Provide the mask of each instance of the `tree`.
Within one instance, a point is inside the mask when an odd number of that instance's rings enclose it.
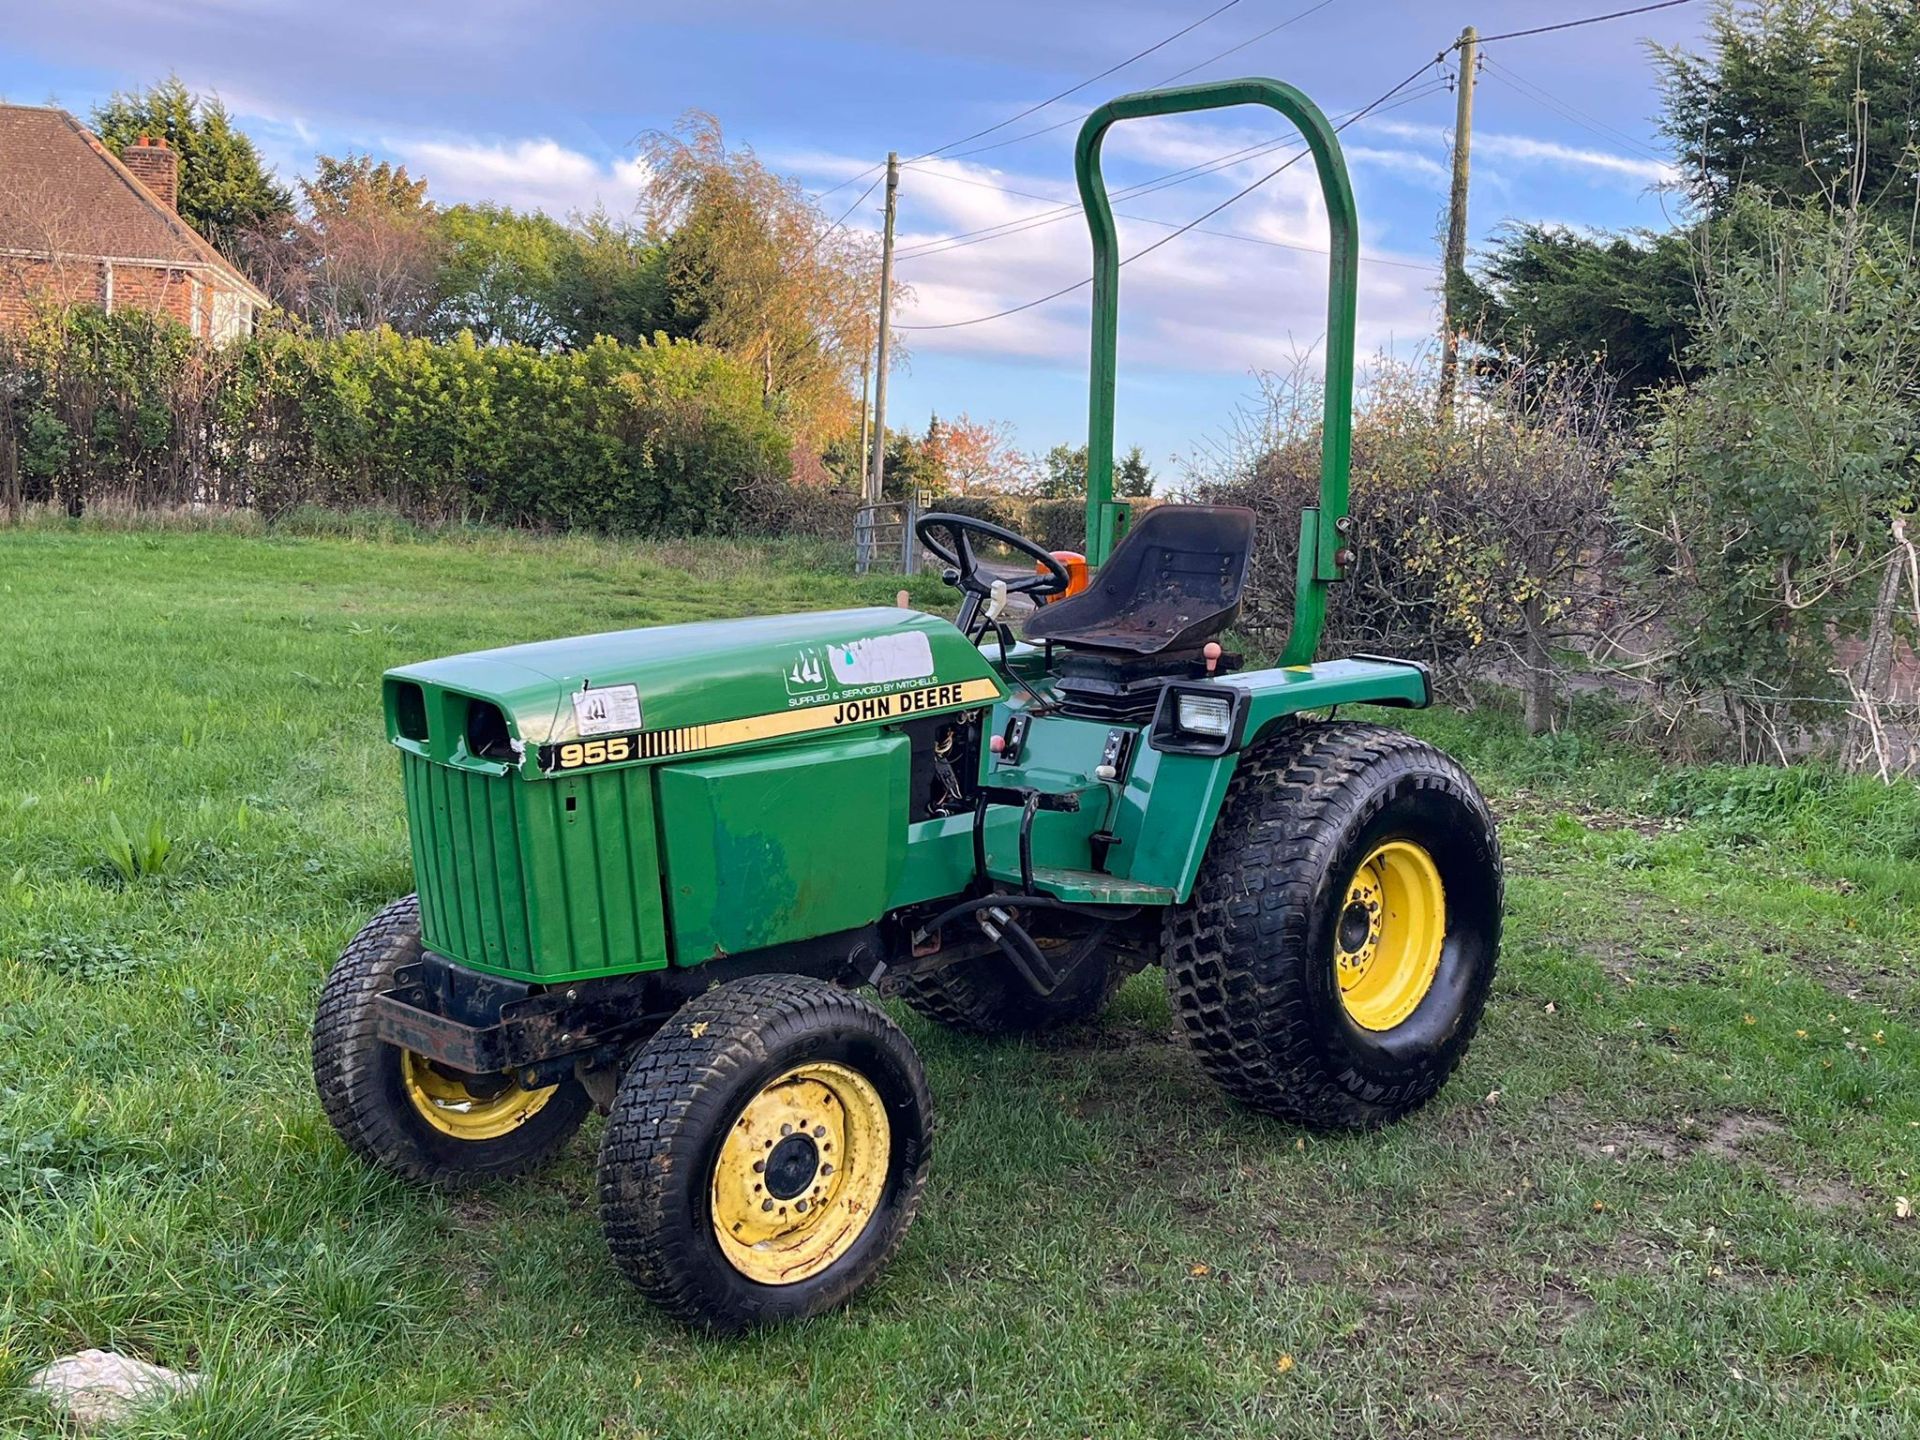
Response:
[[[1694,200],[1713,215],[1725,214],[1742,186],[1785,201],[1839,201],[1893,214],[1911,212],[1920,176],[1920,11],[1911,0],[1777,0],[1747,5],[1718,0],[1709,17],[1709,54],[1701,57],[1676,48],[1656,50],[1665,108],[1661,129],[1673,144]]]
[[[1920,498],[1920,268],[1909,236],[1855,208],[1775,206],[1751,194],[1736,198],[1729,215],[1760,242],[1717,252],[1704,281],[1699,332],[1690,357],[1699,377],[1666,393],[1645,456],[1622,489],[1622,506],[1634,525],[1642,588],[1659,602],[1672,639],[1661,670],[1683,698],[1716,693],[1735,723],[1744,759],[1785,758],[1793,731],[1821,732],[1839,702],[1854,707],[1847,761],[1888,769],[1879,716],[1888,698],[1913,513]]]
[[[579,238],[565,226],[540,212],[521,214],[505,207],[460,205],[440,213],[441,261],[435,284],[436,304],[428,328],[443,338],[467,329],[482,343],[522,344],[546,350],[579,340],[569,310],[564,279],[574,264]]]
[[[178,213],[203,235],[223,247],[234,244],[239,236],[290,211],[293,197],[267,172],[249,138],[236,128],[218,96],[196,96],[174,75],[145,91],[117,93],[93,112],[93,129],[116,155],[146,136],[165,140],[179,157]]]
[[[1547,373],[1555,363],[1599,364],[1622,395],[1630,397],[1678,377],[1695,310],[1693,256],[1685,234],[1583,235],[1562,227],[1521,223],[1508,226],[1466,285],[1465,308],[1482,342],[1495,348],[1497,355],[1485,363],[1500,366],[1522,356],[1535,373]]]
[[[831,223],[794,182],[774,175],[748,150],[728,151],[718,123],[710,116],[690,112],[673,135],[655,131],[644,144],[649,179],[641,200],[650,238],[664,244],[664,283],[671,330],[717,346],[760,372],[765,396],[783,407],[804,437],[818,441],[852,424],[859,367],[866,352],[877,300],[877,253],[872,237]]]
[[[1004,422],[977,422],[963,413],[956,419],[942,422],[937,415],[930,420],[926,438],[922,443],[928,470],[936,477],[942,491],[963,495],[979,491],[1007,493],[1023,489],[1031,475],[1031,461],[1013,444],[1011,427]]]
[[[1122,498],[1141,498],[1152,494],[1153,476],[1140,446],[1135,445],[1115,463],[1113,475],[1115,493]]]
[[[1681,377],[1697,317],[1696,268],[1708,238],[1699,226],[1708,217],[1721,223],[1711,242],[1723,247],[1762,243],[1737,234],[1743,212],[1732,202],[1741,188],[1793,203],[1811,200],[1909,219],[1920,200],[1920,9],[1910,0],[1719,0],[1710,15],[1708,54],[1656,49],[1665,109],[1660,128],[1672,143],[1696,218],[1672,233],[1584,236],[1545,226],[1511,226],[1484,256],[1466,298],[1483,340],[1502,354],[1585,364],[1595,355],[1629,397]]]
[[[1041,498],[1064,499],[1085,495],[1088,452],[1085,445],[1074,447],[1063,442],[1054,446],[1041,458],[1037,489]]]
[[[426,199],[427,181],[411,179],[405,168],[352,153],[343,158],[318,155],[314,175],[300,184],[306,215],[296,229],[293,264],[289,268],[293,306],[328,334],[388,325],[405,334],[421,333],[432,314],[442,246],[433,205]]]
[[[625,344],[641,343],[659,332],[690,339],[672,329],[666,294],[664,247],[650,242],[640,231],[599,209],[573,218],[573,243],[556,280],[558,305],[567,318],[577,344],[604,334]]]
[[[1063,443],[1055,446],[1040,459],[1037,492],[1042,498],[1062,499],[1084,496],[1087,488],[1088,449],[1085,445],[1074,447]],[[1152,494],[1153,476],[1141,448],[1137,444],[1114,463],[1113,483],[1116,496],[1120,498],[1139,498]]]

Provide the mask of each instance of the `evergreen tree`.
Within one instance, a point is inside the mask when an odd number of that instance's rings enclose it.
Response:
[[[236,127],[217,96],[195,96],[176,75],[142,92],[117,93],[93,112],[93,129],[116,155],[146,136],[165,140],[179,157],[178,213],[202,235],[223,245],[290,210],[290,192],[273,181],[249,138]]]

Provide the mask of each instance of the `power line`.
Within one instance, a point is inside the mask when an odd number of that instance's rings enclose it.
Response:
[[[1037,229],[1080,213],[1082,207],[1076,202],[1068,202],[966,176],[916,167],[917,173],[1053,204],[1053,209],[968,231],[924,241],[899,251],[899,259],[918,258]],[[1272,153],[1294,142],[1292,136],[1255,144],[1113,192],[1109,201],[1124,201],[1190,181]],[[1446,88],[1446,81],[1437,81],[1412,91],[1378,110],[1382,114]],[[1338,118],[1341,123],[1348,123],[1360,114],[1356,110]]]
[[[840,215],[837,219],[815,238],[801,257],[802,261],[812,256],[830,236],[839,229],[857,208],[868,198],[881,182],[885,175],[878,175]]]
[[[1039,111],[1155,52],[1239,4],[1242,0],[1227,0],[1223,4],[1173,33],[1100,72],[995,124],[927,151],[907,163],[934,157],[956,146],[969,143]],[[884,164],[876,164],[815,195],[816,202],[884,168]]]
[[[1165,86],[1265,39],[1325,8],[1333,0],[1321,0],[1314,4],[1250,38],[1217,53],[1193,65],[1153,82],[1154,87]],[[1087,117],[1087,111],[1020,135],[946,157],[956,159],[1018,144],[1081,122]]]
[[[1498,80],[1516,92],[1609,143],[1623,145],[1651,159],[1662,160],[1666,158],[1655,149],[1558,98],[1490,57],[1485,58],[1485,68]]]
[[[1118,262],[1122,267],[1163,247],[1264,185],[1304,157],[1307,152],[1303,149],[1254,182],[1165,236]],[[1651,4],[1528,29],[1480,37],[1481,44],[1579,27],[1692,3],[1692,0],[1660,0]],[[1093,284],[1090,276],[1033,300],[992,313],[965,320],[926,325],[901,325],[893,328],[906,331],[933,331],[967,327],[1021,313]],[[1333,127],[1337,134],[1413,83],[1423,72],[1460,48],[1462,42],[1456,39],[1376,99]]]
[[[1155,52],[1239,4],[1242,0],[1227,0],[1223,4],[1172,34],[1098,73],[997,123],[917,156],[915,160],[931,158],[955,146],[969,143],[1039,111]]]
[[[1310,152],[1303,148],[1266,174],[1163,237],[1119,261],[1122,267],[1170,243],[1271,181]],[[960,328],[1001,318],[1030,309],[1091,285],[1094,277],[1090,276],[1042,297],[995,313],[966,320],[938,324],[894,327],[901,330],[928,331]],[[1424,62],[1406,77],[1333,129],[1337,133],[1411,84],[1433,64],[1444,58],[1444,49],[1433,60]]]
[[[1159,81],[1155,85],[1166,85],[1183,78],[1217,61],[1259,42],[1326,7],[1333,0],[1320,1],[1240,43],[1220,52]]]
[[[1480,37],[1480,44],[1559,31],[1693,3],[1693,0],[1659,0],[1659,2],[1553,24]]]
[[[945,237],[960,243],[946,244],[928,242],[896,252],[899,259],[917,258],[961,248],[1051,224],[1080,211],[1081,207],[1075,203],[988,229],[1004,233],[967,232],[971,238]],[[1202,227],[1195,232],[1279,248],[1323,255],[1329,253],[1323,248],[1275,240],[1242,232]],[[969,177],[922,169],[917,172],[935,179],[970,185],[1028,199],[1047,200],[1051,198]],[[1434,272],[1440,267],[1423,263],[1370,257],[1370,263]],[[1115,210],[1117,216],[1131,221],[1177,229],[1177,222]],[[1005,225],[1018,225],[1020,229],[1006,230]]]

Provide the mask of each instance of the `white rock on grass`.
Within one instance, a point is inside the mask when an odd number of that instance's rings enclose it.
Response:
[[[198,1374],[183,1373],[103,1350],[91,1349],[50,1362],[27,1379],[26,1388],[66,1412],[75,1425],[84,1429],[125,1419],[143,1406],[161,1402],[192,1390],[202,1380]]]

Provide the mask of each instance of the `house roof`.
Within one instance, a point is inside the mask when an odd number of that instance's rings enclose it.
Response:
[[[105,145],[67,112],[55,108],[0,104],[0,251],[102,258],[211,272],[264,306],[271,302],[174,211],[150,193]]]

